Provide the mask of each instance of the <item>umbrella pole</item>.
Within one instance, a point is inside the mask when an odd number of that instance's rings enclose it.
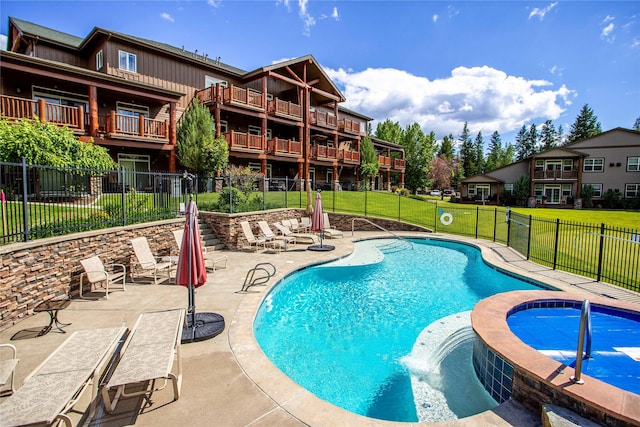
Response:
[[[188,301],[191,320],[191,330],[192,338],[195,339],[196,320],[195,307],[195,294],[194,285],[192,282],[192,273],[193,251],[193,240],[194,236],[192,231],[194,226],[194,219],[192,213],[189,216],[189,227],[188,250],[188,281],[189,301]],[[191,193],[189,203],[193,203],[193,199]]]

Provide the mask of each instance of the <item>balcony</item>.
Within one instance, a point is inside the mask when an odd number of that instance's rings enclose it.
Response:
[[[302,107],[297,104],[275,98],[268,102],[268,113],[275,116],[280,117],[291,119],[298,121],[302,121]]]
[[[84,131],[84,112],[82,106],[76,107],[47,103],[42,99],[36,100],[0,95],[0,116],[12,121],[23,119],[35,120],[37,117],[42,122],[52,123],[61,126],[66,126],[73,130],[77,130]]]
[[[578,177],[578,170],[562,171],[564,170],[535,170],[534,173],[534,180],[576,180]]]
[[[119,114],[112,110],[106,119],[106,135],[110,138],[136,139],[140,138],[156,140],[163,142],[168,142],[168,122],[148,118],[144,116],[135,116]]]
[[[252,89],[247,89],[232,85],[231,86],[223,89],[222,92],[222,100],[224,104],[237,106],[263,112],[265,111],[265,106],[263,102],[263,93]]]
[[[332,129],[337,129],[337,118],[333,115],[328,114],[330,113],[319,111],[310,111],[310,123],[313,125],[319,126]]]
[[[230,150],[235,151],[240,151],[262,153],[265,151],[265,144],[262,135],[254,135],[240,132],[230,131],[223,134],[229,146]]]
[[[360,154],[358,151],[348,150],[343,149],[339,151],[339,155],[338,160],[339,160],[346,164],[350,164],[359,165],[360,163]]]
[[[340,119],[339,124],[339,130],[348,133],[359,135],[361,132],[361,126],[360,122],[348,119]]]
[[[393,168],[394,170],[403,171],[405,170],[405,160],[403,159],[393,159]]]
[[[302,142],[293,140],[287,139],[274,138],[267,141],[267,153],[280,156],[293,157],[302,157]]]
[[[386,156],[378,155],[378,159],[379,167],[386,170],[391,168],[392,159],[391,158]]]
[[[320,145],[315,145],[311,147],[311,158],[317,160],[328,160],[332,161],[337,160],[337,150],[336,148]]]

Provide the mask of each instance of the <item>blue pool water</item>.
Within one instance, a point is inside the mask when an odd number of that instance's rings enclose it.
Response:
[[[592,333],[592,358],[583,359],[582,369],[583,373],[633,393],[640,394],[640,315],[598,306],[591,305]],[[515,312],[506,319],[511,331],[528,345],[556,360],[570,366],[575,367],[581,307],[577,305],[572,307],[553,307],[531,308]]]
[[[413,240],[414,248],[382,254],[378,248],[385,242],[371,240],[357,243],[354,254],[340,261],[302,270],[283,279],[266,297],[257,314],[254,324],[254,332],[259,345],[276,366],[296,382],[322,399],[355,413],[376,418],[399,421],[417,421],[416,405],[411,386],[411,374],[403,359],[409,355],[421,331],[437,320],[454,313],[471,310],[478,301],[496,293],[519,289],[540,289],[533,285],[501,273],[485,265],[477,249],[466,245],[434,240]],[[458,417],[473,415],[462,410],[455,412]],[[471,353],[468,349],[468,363],[471,367]]]

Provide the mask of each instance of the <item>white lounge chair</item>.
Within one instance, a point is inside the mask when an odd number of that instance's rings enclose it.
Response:
[[[323,231],[326,237],[335,238],[339,237],[343,237],[343,232],[339,230],[331,228],[328,213],[324,212],[326,213],[323,213],[323,218],[324,226]]]
[[[321,243],[318,237],[312,234],[302,233],[296,233],[292,232],[289,228],[281,223],[273,223],[274,227],[276,227],[281,235],[287,237],[295,237],[298,244],[304,241],[314,244]]]
[[[169,256],[162,259],[156,258],[151,251],[147,238],[143,236],[131,240],[136,260],[132,260],[131,263],[132,268],[131,275],[137,277],[141,276],[154,278],[154,284],[158,284],[158,275],[163,272],[166,272],[167,278],[170,278],[171,271],[175,270],[175,263]]]
[[[120,352],[121,357],[106,385],[102,388],[102,395],[105,408],[109,413],[113,413],[120,398],[127,398],[137,396],[145,396],[149,398],[153,392],[163,389],[170,380],[173,386],[174,400],[178,400],[180,396],[182,377],[182,364],[180,347],[185,315],[185,309],[175,309],[163,311],[141,313]],[[150,388],[126,393],[126,386],[141,383],[150,383]],[[164,380],[162,386],[156,387],[156,380]],[[115,388],[115,393],[112,398],[109,392]]]
[[[0,390],[5,388],[8,383],[11,386],[7,389],[2,391],[1,393],[7,394],[13,394],[15,391],[15,370],[19,362],[17,355],[17,351],[15,346],[11,344],[0,344],[0,351],[4,348],[9,349],[12,353],[10,357],[6,355],[0,355]]]
[[[98,256],[94,256],[80,261],[84,271],[83,272],[80,277],[80,289],[79,287],[80,298],[85,298],[83,295],[84,281],[85,277],[91,287],[96,287],[99,283],[105,290],[105,299],[109,298],[109,286],[116,283],[121,283],[123,292],[126,290],[126,267],[122,264],[112,264],[106,267]]]
[[[307,226],[301,223],[299,223],[297,218],[292,218],[288,221],[290,221],[291,227],[290,227],[293,232],[296,232],[305,233],[310,231],[310,226],[311,224],[309,222],[309,226]]]
[[[67,427],[72,427],[72,420],[67,414],[80,399],[81,395],[89,386],[93,386],[90,401],[89,421],[95,412],[101,374],[108,363],[118,342],[123,337],[126,327],[75,331],[31,373],[25,379],[22,386],[12,395],[0,404],[0,423],[4,426],[41,425],[51,425],[57,420],[62,420]]]
[[[296,240],[295,236],[283,236],[285,235],[280,236],[276,235],[271,229],[266,221],[262,220],[258,221],[258,225],[263,236],[269,241],[279,240],[283,242],[285,250],[287,250],[289,244],[296,245]]]
[[[203,252],[205,264],[206,267],[214,271],[215,271],[216,267],[225,268],[228,260],[227,256],[223,254],[207,253],[206,247],[203,246]],[[178,247],[178,251],[180,251],[184,234],[184,229],[172,230],[175,240]]]
[[[248,221],[241,221],[240,224],[244,237],[248,244],[250,249],[254,247],[256,251],[261,247],[266,249],[266,238],[262,237],[258,238],[254,235],[250,225]]]

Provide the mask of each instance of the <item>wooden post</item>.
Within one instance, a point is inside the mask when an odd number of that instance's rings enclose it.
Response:
[[[46,103],[43,99],[39,99],[38,102],[38,106],[39,118],[42,123],[44,123],[47,121],[46,116]]]
[[[111,133],[117,133],[118,128],[117,130],[116,122],[117,124],[116,116],[116,112],[113,110],[110,111],[109,122],[109,127],[108,131]]]
[[[97,136],[99,128],[99,114],[97,96],[97,86],[89,86],[88,94],[89,100],[89,136]]]
[[[80,104],[77,109],[78,115],[78,127],[80,131],[84,132],[85,126],[85,120],[84,107]]]
[[[142,137],[145,136],[145,119],[144,115],[139,115],[138,118],[139,123],[138,124],[139,129],[138,131],[138,135]]]

